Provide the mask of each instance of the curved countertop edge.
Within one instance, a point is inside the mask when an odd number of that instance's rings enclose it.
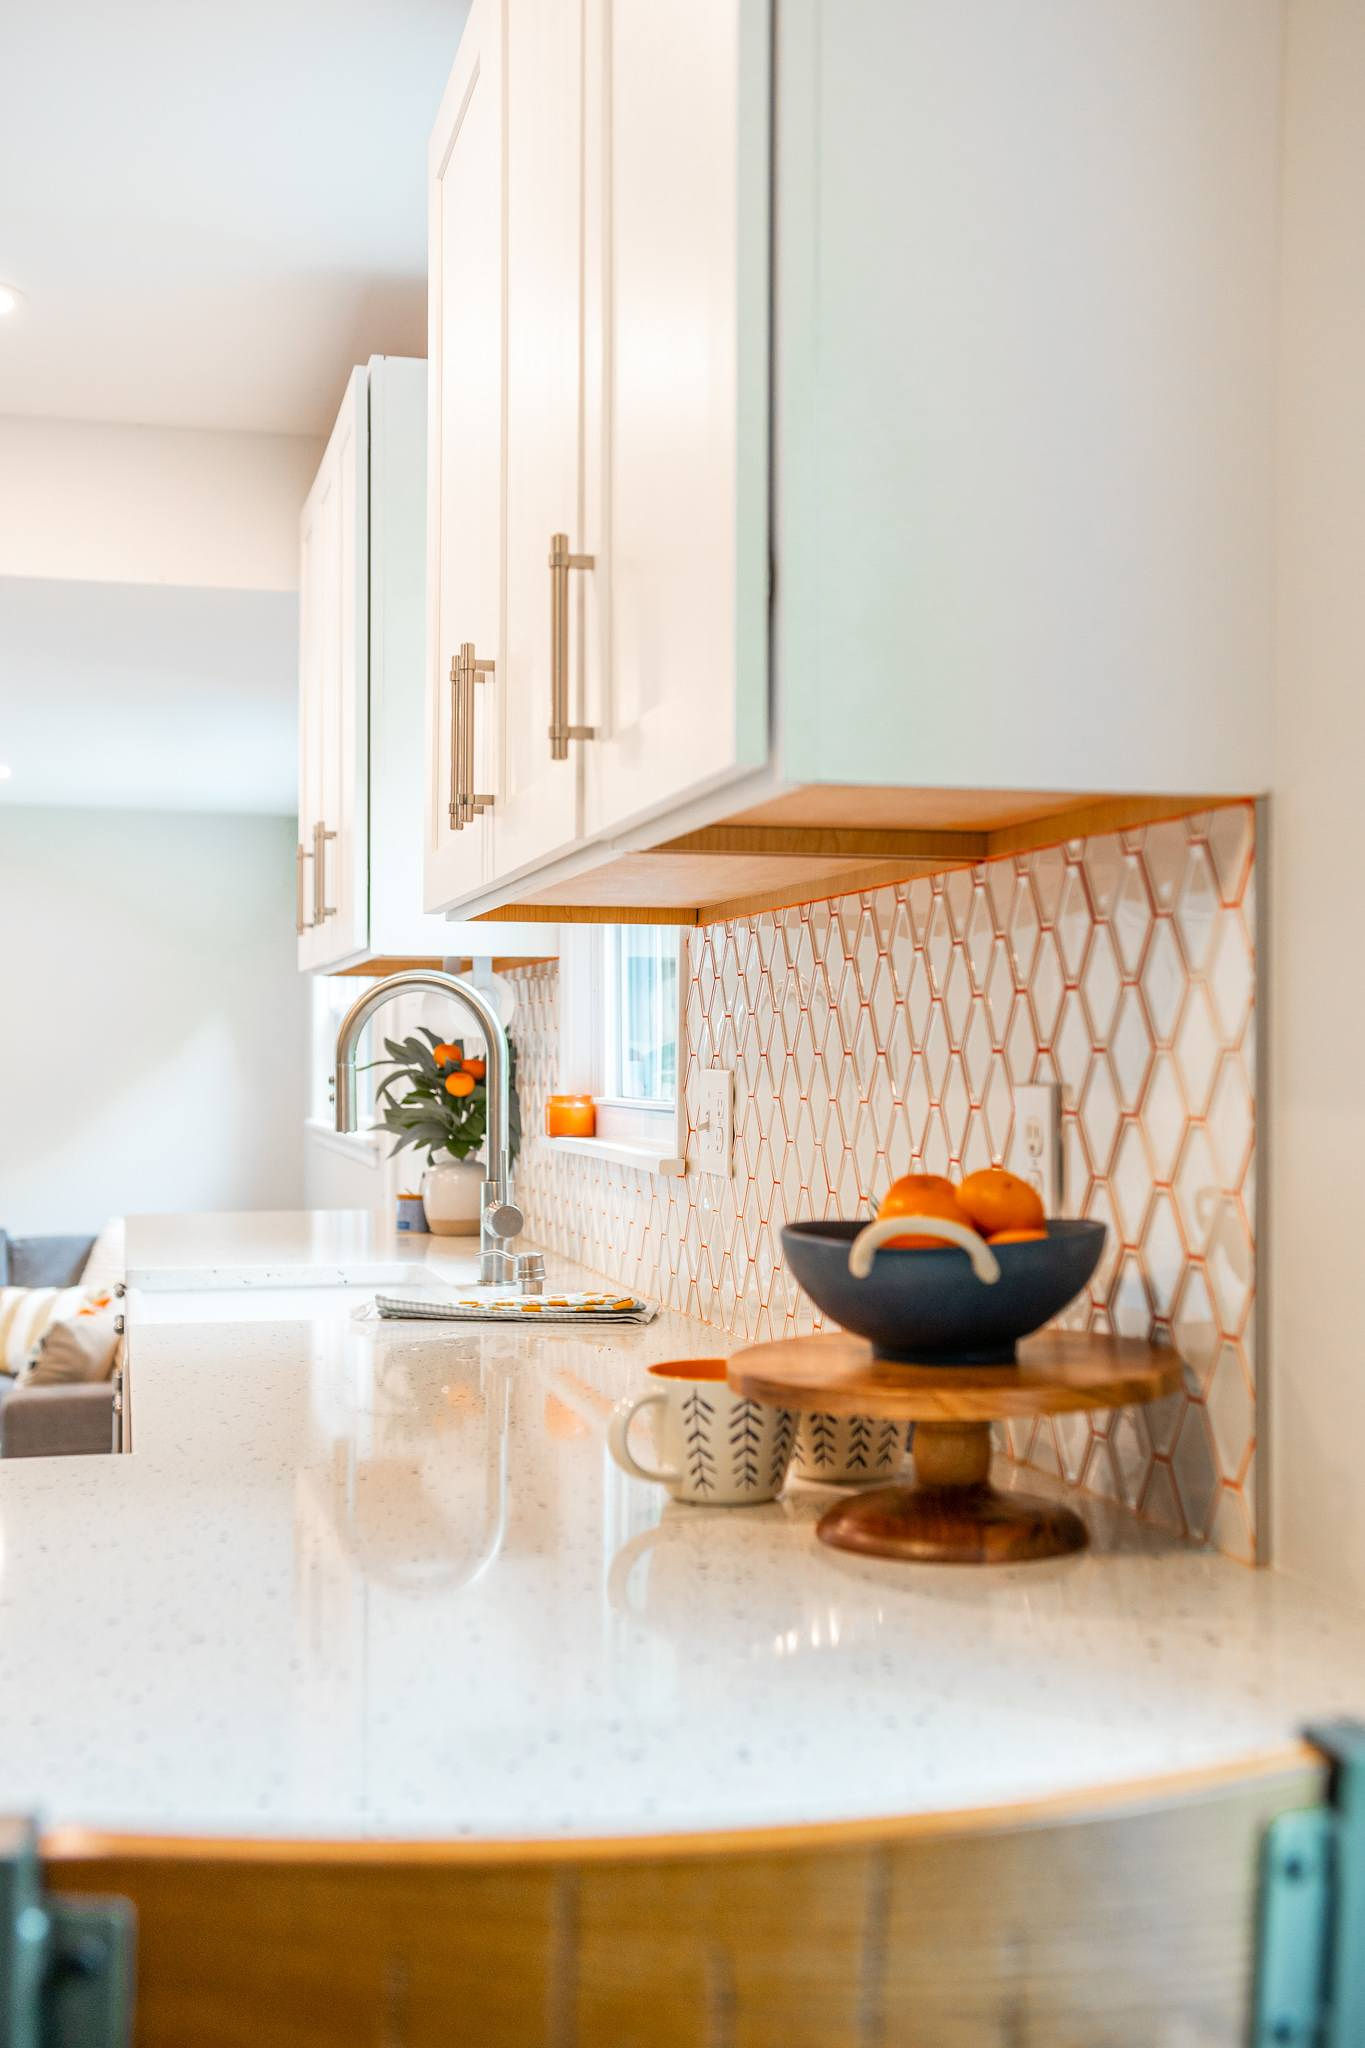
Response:
[[[74,1887],[83,1868],[524,1870],[811,1855],[1049,1830],[1256,1798],[1306,1806],[1320,1800],[1328,1767],[1301,1736],[1316,1714],[1353,1710],[1365,1692],[1365,1644],[1342,1609],[1137,1525],[1118,1504],[1090,1499],[1097,1544],[1082,1560],[950,1585],[940,1574],[812,1562],[809,1525],[825,1490],[803,1485],[742,1525],[673,1506],[605,1461],[602,1433],[614,1398],[637,1387],[651,1359],[715,1351],[718,1330],[666,1312],[646,1328],[545,1335],[356,1322],[348,1290],[193,1292],[235,1260],[295,1279],[357,1221],[343,1212],[276,1217],[181,1219],[174,1284],[129,1305],[139,1451],[131,1459],[20,1462],[5,1478],[8,1675],[25,1736],[9,1756],[10,1810],[36,1814],[44,1859]],[[587,1789],[560,1795],[564,1756],[541,1733],[553,1688],[503,1681],[477,1730],[490,1742],[510,1699],[515,1711],[491,1764],[511,1789],[494,1799],[429,1699],[426,1637],[351,1545],[334,1496],[337,1458],[395,1481],[369,1508],[419,1558],[435,1538],[406,1511],[425,1483],[437,1504],[487,1436],[469,1437],[488,1374],[514,1398],[501,1424],[521,1485],[522,1543],[501,1606],[481,1594],[472,1638],[503,1673],[518,1614],[552,1596],[568,1619],[538,1647],[537,1682],[566,1660],[582,1679],[573,1753]],[[358,1713],[384,1764],[393,1717],[426,1700],[422,1770],[364,1778],[350,1721],[323,1755],[310,1743],[259,1763],[256,1737],[298,1730],[335,1694]],[[49,1671],[55,1643],[62,1660],[101,1683],[117,1730],[143,1739],[116,1802],[78,1711],[38,1714],[27,1674]],[[698,1759],[698,1714],[714,1696],[730,1733],[736,1673],[744,1716],[720,1791],[703,1796],[676,1758]],[[646,1538],[658,1548],[655,1599],[604,1603],[606,1566]],[[679,1658],[678,1587],[690,1587],[699,1553],[712,1566],[706,1653]],[[768,1699],[777,1674],[815,1733],[753,1757],[738,1739],[773,1735]],[[52,1574],[53,1545],[72,1539],[103,1515],[94,1632],[89,1573]],[[834,1681],[870,1672],[897,1714],[844,1724]],[[957,1752],[1013,1728],[1018,1767],[956,1770]],[[214,1705],[212,1796],[198,1784],[197,1702]],[[628,1783],[598,1795],[620,1755],[619,1715],[641,1732]],[[425,1272],[444,1282],[469,1260],[465,1243],[426,1245]],[[801,1779],[812,1758],[849,1775],[848,1797],[823,1797]],[[192,1505],[195,1542],[162,1552],[151,1541]],[[315,1642],[311,1625],[360,1587],[368,1600]],[[412,1258],[383,1230],[367,1230],[357,1256]],[[606,1615],[612,1633],[579,1641],[573,1602]],[[987,1705],[980,1729],[960,1721],[980,1661]],[[431,1610],[464,1641],[466,1589]],[[1198,1709],[1179,1743],[1161,1738],[1191,1687]],[[429,1437],[443,1453],[434,1482],[412,1459]],[[777,1665],[792,1616],[805,1661]],[[826,1608],[865,1626],[828,1636]],[[1027,1473],[1032,1489],[1064,1492],[1061,1480]],[[384,1655],[364,1662],[378,1615]],[[758,1796],[780,1770],[784,1796]],[[567,1286],[583,1271],[556,1259]]]
[[[548,1837],[485,1837],[481,1839],[265,1837],[119,1833],[63,1823],[41,1833],[39,1850],[47,1866],[102,1861],[288,1866],[382,1867],[482,1867],[674,1860],[716,1855],[736,1856],[850,1850],[874,1844],[992,1833],[1103,1819],[1130,1811],[1150,1811],[1242,1785],[1303,1775],[1306,1800],[1324,1790],[1330,1767],[1327,1759],[1306,1740],[1292,1740],[1224,1762],[995,1805],[833,1821],[750,1826],[733,1829]]]

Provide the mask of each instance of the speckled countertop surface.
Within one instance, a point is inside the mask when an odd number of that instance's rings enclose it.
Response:
[[[324,1289],[286,1319],[133,1320],[133,1456],[0,1463],[0,1804],[60,1822],[149,1832],[450,1838],[671,1830],[840,1819],[1011,1802],[1241,1759],[1282,1745],[1308,1717],[1365,1706],[1365,1628],[1300,1585],[1183,1548],[1091,1503],[1095,1548],[1081,1558],[995,1570],[906,1568],[830,1554],[812,1536],[827,1490],[795,1486],[775,1505],[740,1511],[686,1508],[617,1471],[604,1452],[604,1416],[654,1359],[716,1349],[717,1333],[675,1317],[622,1333],[452,1329],[355,1321],[358,1292]],[[182,1229],[183,1274],[315,1259],[317,1233],[254,1222],[250,1257],[201,1256]],[[447,1247],[365,1239],[344,1258],[430,1256],[438,1267]]]

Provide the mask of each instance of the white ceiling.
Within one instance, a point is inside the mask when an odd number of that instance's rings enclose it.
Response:
[[[220,7],[187,0],[6,0],[0,32],[0,276],[28,295],[20,314],[0,323],[0,413],[316,435],[328,431],[349,367],[376,352],[425,354],[425,154],[427,137],[458,42],[469,0],[236,0]]]
[[[44,805],[292,814],[296,809],[297,705],[297,601],[295,594],[0,578],[0,759],[13,773],[0,783],[0,807]]]

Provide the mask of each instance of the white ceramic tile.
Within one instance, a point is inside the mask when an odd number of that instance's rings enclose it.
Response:
[[[1208,1109],[1208,1131],[1224,1187],[1232,1191],[1240,1187],[1253,1142],[1254,1116],[1250,1084],[1240,1053],[1227,1053],[1221,1061]]]
[[[1218,1325],[1206,1275],[1201,1265],[1186,1264],[1173,1318],[1173,1335],[1175,1346],[1191,1367],[1200,1384],[1207,1388],[1223,1341]]]
[[[1112,917],[1112,927],[1124,973],[1134,977],[1140,969],[1152,921],[1151,905],[1140,858],[1133,853],[1125,857]]]
[[[1155,923],[1143,967],[1141,984],[1152,1032],[1157,1044],[1168,1045],[1174,1036],[1184,1000],[1187,984],[1187,973],[1170,918],[1161,917]]]
[[[786,1215],[858,1213],[901,1171],[963,1169],[1008,1155],[1015,1083],[1056,1077],[1063,1091],[1068,1204],[1107,1221],[1113,1234],[1092,1287],[1089,1314],[1099,1329],[1170,1328],[1204,1388],[1224,1344],[1249,1341],[1255,1258],[1247,1219],[1254,1206],[1252,815],[1246,806],[1136,832],[693,933],[687,938],[684,1070],[691,1088],[703,1064],[736,1067],[736,1184],[728,1189],[692,1179],[671,1183],[657,1207],[640,1175],[549,1154],[538,1135],[541,1100],[554,1083],[554,968],[520,970],[522,1075],[528,1142],[518,1175],[534,1233],[575,1251],[637,1284],[655,1283],[673,1305],[726,1318],[734,1330],[813,1328],[818,1319],[782,1269],[775,1230]],[[1152,1502],[1157,1519],[1209,1520],[1213,1538],[1246,1555],[1252,1523],[1245,1474],[1218,1455],[1212,1493],[1195,1450],[1185,1450],[1183,1483],[1173,1434],[1155,1470],[1122,1450],[1131,1433],[1113,1429],[1098,1434],[1099,1457],[1044,1431],[1037,1442],[1089,1483]]]
[[[1175,1189],[1178,1210],[1186,1246],[1191,1255],[1200,1257],[1205,1254],[1216,1223],[1222,1198],[1220,1177],[1204,1125],[1196,1124],[1188,1127],[1176,1170]]]
[[[1248,806],[1236,805],[1212,813],[1207,825],[1208,843],[1218,879],[1222,904],[1232,906],[1241,900],[1249,882],[1253,850],[1252,812]]]
[[[1011,948],[1012,960],[1017,986],[1026,987],[1030,980],[1039,937],[1039,923],[1035,897],[1026,875],[1020,874],[1016,878],[1007,933]]]
[[[1111,1062],[1121,1104],[1126,1111],[1135,1113],[1141,1102],[1152,1051],[1152,1043],[1144,1006],[1136,988],[1130,987],[1124,991],[1110,1045]]]
[[[1109,1176],[1116,1203],[1117,1214],[1125,1245],[1137,1246],[1140,1242],[1143,1224],[1152,1188],[1152,1172],[1143,1133],[1136,1120],[1126,1120],[1120,1135]]]
[[[1090,1023],[1093,1043],[1105,1043],[1112,1031],[1122,990],[1122,973],[1112,935],[1107,924],[1097,927],[1087,955],[1081,982],[1083,996]]]
[[[1189,837],[1184,819],[1160,823],[1147,829],[1142,846],[1142,858],[1154,904],[1159,911],[1169,912],[1173,909],[1185,871]]]
[[[1255,1422],[1255,1404],[1251,1386],[1238,1345],[1229,1341],[1220,1347],[1206,1396],[1207,1413],[1217,1451],[1220,1471],[1233,1481],[1241,1479],[1254,1442]]]
[[[1197,842],[1190,850],[1175,914],[1184,956],[1191,971],[1201,974],[1205,971],[1217,927],[1219,908],[1219,884],[1209,847]]]
[[[1237,1043],[1249,1018],[1254,992],[1254,967],[1251,943],[1240,916],[1234,912],[1220,919],[1210,961],[1209,976],[1214,1005],[1225,1043]]]
[[[1092,1056],[1079,1106],[1083,1132],[1093,1173],[1102,1176],[1108,1173],[1121,1115],[1119,1100],[1108,1055],[1100,1050]]]
[[[1188,1404],[1171,1459],[1171,1468],[1188,1535],[1197,1540],[1204,1540],[1221,1490],[1214,1445],[1202,1405],[1193,1401]]]

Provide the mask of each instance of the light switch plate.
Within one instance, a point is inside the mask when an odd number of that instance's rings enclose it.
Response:
[[[1037,1188],[1048,1216],[1061,1215],[1064,1202],[1060,1088],[1055,1082],[1018,1085],[1014,1092],[1014,1119],[1010,1169]]]
[[[698,1079],[696,1117],[689,1163],[693,1171],[729,1177],[731,1169],[733,1122],[733,1073],[729,1070],[715,1068],[702,1070]]]

